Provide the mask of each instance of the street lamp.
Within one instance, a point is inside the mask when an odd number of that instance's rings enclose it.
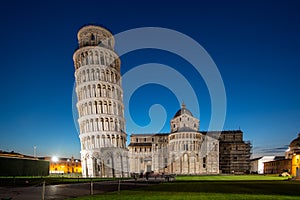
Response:
[[[53,162],[58,162],[58,160],[59,160],[57,156],[53,156],[51,160]]]
[[[34,146],[34,159],[36,156],[36,148],[38,147]]]

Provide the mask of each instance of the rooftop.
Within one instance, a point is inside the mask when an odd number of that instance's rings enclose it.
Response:
[[[173,118],[175,118],[183,114],[187,114],[188,115],[193,116],[191,112],[192,111],[190,111],[187,109],[185,104],[183,103],[182,102],[181,109],[179,109],[176,113]]]

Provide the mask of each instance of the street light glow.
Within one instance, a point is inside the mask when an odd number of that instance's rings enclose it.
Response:
[[[59,160],[57,156],[53,156],[51,160],[53,161],[51,162],[58,162],[58,160]]]

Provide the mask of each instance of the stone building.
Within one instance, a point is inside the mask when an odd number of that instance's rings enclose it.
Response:
[[[123,100],[123,91],[121,85],[120,64],[120,60],[114,49],[114,39],[111,33],[106,29],[99,26],[90,25],[82,27],[77,33],[79,47],[74,53],[73,58],[75,69],[76,90],[77,98],[77,108],[79,116],[78,123],[80,128],[81,156],[82,171],[83,177],[115,177],[128,176],[128,152],[126,148],[126,139]]]
[[[250,161],[252,145],[248,140],[247,142],[243,140],[243,132],[240,130],[230,130],[228,131],[222,131],[219,138],[219,150],[220,160],[219,158],[220,173],[229,173],[240,174],[249,173],[250,171]],[[212,134],[211,131],[210,134]]]
[[[199,120],[193,117],[192,113],[183,105],[181,109],[174,116],[170,123],[171,129],[171,133],[143,134],[132,134],[130,137],[129,152],[130,150],[130,171],[137,173],[152,171],[159,173],[194,174],[208,174],[225,173],[244,174],[250,172],[251,143],[243,141],[243,133],[241,130],[219,131],[199,131]]]
[[[57,157],[53,156],[55,157],[47,157],[39,158],[45,160],[46,160],[50,162],[50,166],[49,173],[52,174],[66,174],[73,175],[77,176],[77,175],[82,173],[82,170],[81,163],[80,159],[76,159],[72,156],[71,158],[67,158]]]
[[[286,159],[290,159],[291,161],[290,171],[291,175],[297,177],[299,180],[300,178],[300,134],[299,132],[298,137],[291,141],[289,148],[286,152]]]
[[[284,157],[282,158],[278,158],[272,161],[265,162],[264,165],[264,174],[280,174],[284,172],[286,172],[290,173],[291,169],[291,159],[285,159]]]
[[[264,164],[265,162],[274,161],[276,157],[277,156],[260,156],[262,157],[258,157],[250,160],[250,173],[259,174],[264,174]]]
[[[145,134],[132,134],[130,138],[129,150],[130,154],[130,173],[137,173],[152,172],[156,173],[195,174],[219,174],[219,142],[218,140],[203,133],[199,132],[199,120],[193,116],[191,112],[183,104],[182,107],[174,116],[170,123],[171,129],[171,133]]]
[[[285,153],[285,157],[278,157],[280,158],[273,160],[275,161],[265,162],[264,164],[265,166],[264,173],[273,174],[280,174],[284,172],[288,172],[292,176],[299,180],[300,178],[300,133],[299,133],[297,138],[296,138],[290,142],[288,150]]]

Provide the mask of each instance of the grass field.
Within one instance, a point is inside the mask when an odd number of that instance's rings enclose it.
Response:
[[[277,175],[216,175],[212,176],[177,176],[176,179],[178,181],[253,181],[251,180],[257,181],[262,180],[266,181],[271,180],[286,180],[290,177],[281,177]]]
[[[76,198],[76,200],[84,200],[109,199],[113,200],[118,199],[130,200],[147,199],[193,199],[300,199],[300,181],[291,181],[285,180],[286,178],[275,176],[268,176],[250,175],[248,176],[179,176],[175,182],[165,183],[147,187],[140,188],[128,191],[124,191],[92,196]]]

